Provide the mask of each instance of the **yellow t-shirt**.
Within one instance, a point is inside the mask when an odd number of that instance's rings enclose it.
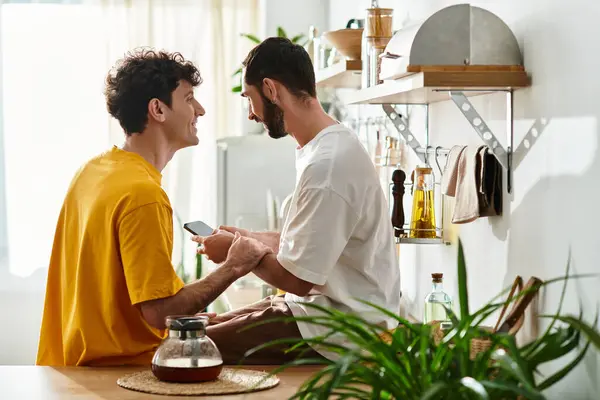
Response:
[[[170,201],[161,187],[161,174],[140,155],[115,148],[89,161],[78,171],[69,188],[57,224],[48,274],[45,303],[37,359],[37,365],[102,365],[149,364],[156,348],[164,337],[165,332],[151,327],[144,319],[136,304],[148,300],[167,297],[175,294],[185,285],[175,273],[171,260],[173,241],[173,222]]]

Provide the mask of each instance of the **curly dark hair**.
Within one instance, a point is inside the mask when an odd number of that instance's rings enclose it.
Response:
[[[292,43],[288,38],[272,37],[266,39],[250,51],[243,63],[245,69],[245,83],[260,88],[264,78],[274,79],[282,84],[293,94],[297,97],[305,99],[311,97],[316,99],[316,89],[314,68],[308,53],[302,46]]]
[[[171,53],[149,49],[143,49],[130,52],[111,69],[106,78],[105,95],[107,107],[110,114],[119,121],[120,125],[128,136],[142,132],[146,127],[148,120],[148,105],[151,99],[156,98],[170,107],[172,102],[172,93],[177,87],[181,80],[185,80],[195,87],[202,83],[202,79],[198,70],[191,61],[186,61],[180,53]]]

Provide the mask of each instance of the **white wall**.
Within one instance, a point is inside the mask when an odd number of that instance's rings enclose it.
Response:
[[[329,0],[304,0],[300,1],[290,0],[262,0],[264,7],[264,37],[277,35],[277,27],[281,25],[290,37],[302,33],[308,36],[310,26],[313,25],[321,32],[326,31],[329,23]]]
[[[502,218],[483,219],[461,227],[460,234],[465,248],[468,271],[471,307],[478,307],[509,284],[518,273],[526,280],[533,275],[546,279],[563,275],[570,248],[574,272],[581,273],[599,273],[600,245],[598,204],[600,200],[600,156],[598,152],[600,107],[597,100],[600,84],[597,73],[600,69],[600,53],[596,38],[600,36],[600,3],[591,1],[539,0],[490,0],[470,2],[495,13],[509,25],[517,37],[524,55],[525,65],[533,80],[532,87],[515,93],[515,145],[519,144],[526,132],[536,120],[547,118],[548,125],[514,173],[514,193],[505,199],[505,214]],[[456,299],[456,248],[452,246],[424,246],[402,245],[400,261],[403,280],[403,293],[413,315],[422,316],[422,300],[430,288],[430,272],[442,271],[449,291]],[[480,144],[479,138],[451,101],[432,105],[430,111],[431,144],[449,147],[455,144]],[[600,398],[600,360],[598,353],[590,352],[575,372],[548,392],[550,398],[586,399]],[[379,5],[394,8],[395,29],[401,28],[406,19],[421,20],[443,7],[461,2],[452,1],[380,0]],[[577,314],[580,301],[588,320],[592,320],[600,297],[598,289],[599,279],[580,279],[570,284],[564,311]],[[503,94],[475,98],[473,103],[499,137],[503,138],[505,104]],[[369,2],[365,0],[330,0],[330,29],[343,28],[346,20],[353,17],[362,18]],[[542,300],[545,311],[552,312],[556,309],[560,287],[556,286],[545,291]],[[364,106],[352,106],[354,112],[365,113]],[[524,329],[520,339],[527,340],[530,329]],[[541,371],[546,374],[556,369],[556,364]],[[417,124],[415,131],[423,128]]]

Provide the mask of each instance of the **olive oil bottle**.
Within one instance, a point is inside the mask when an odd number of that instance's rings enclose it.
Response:
[[[436,227],[434,197],[434,180],[432,168],[428,166],[420,166],[415,169],[413,179],[413,204],[409,238],[436,238]]]

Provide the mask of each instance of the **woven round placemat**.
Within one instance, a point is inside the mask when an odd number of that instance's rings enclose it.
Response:
[[[279,385],[279,378],[276,376],[267,377],[269,373],[243,369],[223,368],[222,372],[217,380],[208,382],[198,383],[171,383],[158,380],[150,370],[146,371],[138,372],[121,377],[117,380],[117,384],[122,387],[128,389],[152,394],[171,395],[202,395],[235,394],[246,393],[268,389]]]

